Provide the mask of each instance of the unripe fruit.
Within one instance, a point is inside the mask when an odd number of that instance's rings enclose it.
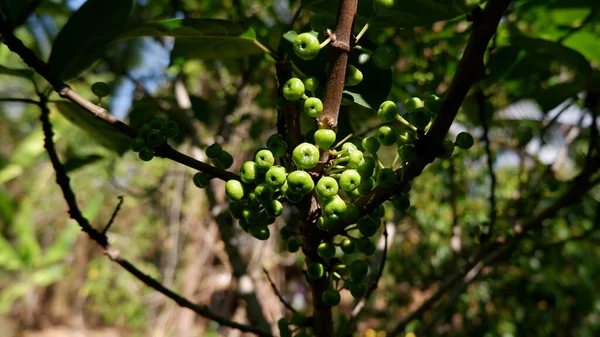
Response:
[[[340,303],[341,299],[341,296],[337,290],[331,288],[322,293],[322,299],[324,303],[330,306],[336,306]]]
[[[352,65],[348,65],[346,72],[346,77],[344,85],[347,86],[354,86],[359,84],[363,79],[363,75],[361,71],[359,69]]]
[[[458,134],[456,138],[455,145],[462,149],[466,150],[471,148],[474,144],[474,140],[472,136],[472,135],[467,132],[462,132]]]
[[[336,222],[336,220],[330,219],[328,219],[323,216],[322,216],[318,218],[316,222],[316,226],[321,230],[326,231],[332,230]]]
[[[417,139],[417,135],[415,131],[412,130],[402,129],[397,132],[397,137],[396,144],[399,146],[403,146],[401,145],[412,143]]]
[[[386,101],[382,103],[378,109],[377,114],[379,119],[383,122],[391,122],[395,120],[398,114],[398,109],[396,105],[393,101]]]
[[[368,264],[366,261],[360,260],[354,260],[349,266],[349,274],[352,280],[356,282],[361,282],[367,274],[368,272]]]
[[[407,112],[410,113],[416,109],[419,108],[423,107],[423,102],[417,97],[413,97],[408,99],[404,102],[404,106]]]
[[[275,159],[271,151],[267,150],[268,149],[263,149],[258,152],[255,156],[255,161],[256,165],[259,169],[266,170],[267,170],[272,167],[275,161]]]
[[[379,227],[379,224],[372,219],[373,218],[366,217],[362,219],[357,223],[360,233],[366,237],[370,237],[376,234]]]
[[[147,134],[146,139],[147,144],[153,147],[157,147],[163,144],[165,140],[164,136],[161,132],[157,130],[153,130]]]
[[[284,85],[283,90],[283,94],[286,99],[290,101],[295,101],[301,98],[305,91],[304,83],[298,78],[290,78]]]
[[[361,181],[361,177],[357,170],[351,169],[343,172],[340,177],[339,184],[341,188],[345,191],[351,191],[357,188],[359,185]]]
[[[222,154],[223,150],[221,145],[217,143],[213,143],[213,144],[207,147],[205,151],[206,156],[211,159],[218,159]]]
[[[342,145],[342,152],[346,152],[351,153],[349,152],[357,151],[358,149],[358,147],[354,144],[350,142],[347,142]]]
[[[379,171],[377,175],[377,184],[382,187],[385,188],[389,188],[393,187],[396,182],[396,176],[393,170],[388,168],[384,168]]]
[[[376,154],[377,152],[380,148],[381,144],[377,138],[375,137],[367,137],[362,140],[362,145],[366,152],[373,154]]]
[[[193,177],[193,181],[195,185],[199,188],[205,188],[209,185],[212,178],[211,176],[202,172],[197,172]]]
[[[349,238],[345,238],[341,241],[340,246],[342,250],[345,254],[352,254],[355,250],[355,246],[354,242],[350,239]]]
[[[316,144],[321,148],[325,150],[329,150],[331,146],[332,146],[336,139],[336,134],[333,130],[329,129],[320,129],[315,132],[314,139]]]
[[[293,229],[289,226],[285,226],[280,229],[280,236],[283,240],[287,240],[291,238],[294,234],[294,233]]]
[[[316,190],[319,195],[324,198],[332,197],[333,196],[337,195],[339,187],[337,182],[334,178],[328,177],[324,176],[326,177],[321,177],[316,186]]]
[[[253,183],[257,177],[258,173],[258,168],[255,162],[251,161],[247,161],[242,164],[240,171],[240,175],[242,182],[247,183]]]
[[[314,189],[314,183],[310,175],[304,171],[298,170],[290,173],[287,177],[287,183],[289,191],[294,194],[301,195],[306,194],[310,192]]]
[[[226,193],[229,198],[234,201],[239,201],[243,199],[244,195],[244,188],[241,182],[236,180],[228,180],[226,184]]]
[[[218,159],[219,167],[223,169],[227,169],[231,167],[233,163],[233,157],[230,153],[226,151],[222,151],[221,155]]]
[[[317,248],[317,252],[320,257],[326,260],[328,260],[335,256],[335,247],[332,243],[328,242],[322,242]]]
[[[298,203],[302,201],[304,197],[304,195],[302,194],[297,194],[290,191],[287,191],[285,194],[286,199],[291,202],[294,203]]]
[[[294,149],[292,154],[292,158],[297,167],[301,169],[310,169],[316,166],[319,160],[320,154],[318,148],[312,144],[308,143],[302,143]]]
[[[392,204],[396,210],[403,212],[405,212],[410,206],[410,201],[408,197],[404,195],[400,194],[402,195],[397,196],[393,199],[392,200]]]
[[[377,135],[378,140],[385,146],[389,146],[395,143],[396,141],[397,135],[395,131],[392,127],[385,125],[379,128]]]
[[[372,157],[364,157],[363,159],[364,161],[362,165],[357,169],[357,171],[361,176],[362,177],[371,177],[377,164],[375,159]]]
[[[442,148],[440,153],[437,158],[445,159],[449,158],[452,156],[454,149],[454,144],[450,139],[446,138],[442,141]]]
[[[93,94],[100,98],[107,96],[110,94],[110,89],[109,85],[103,82],[97,82],[93,84],[92,83],[91,90]]]
[[[152,148],[152,147],[147,146],[143,146],[140,150],[138,154],[139,158],[144,161],[149,161],[153,159],[154,155],[154,151]]]
[[[373,61],[376,67],[383,69],[389,69],[393,65],[396,60],[396,54],[395,49],[391,46],[384,45],[378,47],[375,51],[373,55]]]
[[[360,194],[364,195],[368,193],[373,189],[375,182],[376,181],[372,178],[370,177],[366,177],[361,180],[361,182],[357,189]]]
[[[272,153],[275,157],[282,157],[285,155],[287,146],[285,142],[286,141],[279,140],[275,140],[270,143],[268,143],[267,147]]]
[[[153,117],[148,123],[156,130],[160,130],[162,127],[165,122],[166,124],[167,119],[162,117]]]
[[[285,182],[287,177],[285,168],[281,166],[272,166],[267,172],[265,176],[265,182],[270,185],[274,188],[278,188],[282,186]]]
[[[293,253],[298,251],[300,246],[299,242],[294,238],[292,238],[288,240],[286,244],[286,247],[289,252]]]
[[[174,121],[170,120],[167,120],[166,122],[161,125],[160,129],[164,136],[168,138],[172,138],[176,137],[179,133],[179,128],[178,124]]]
[[[146,139],[146,137],[149,133],[153,131],[155,129],[148,123],[143,123],[138,129],[138,136],[144,139]]]
[[[307,275],[309,278],[314,280],[322,278],[324,275],[324,267],[321,263],[315,262],[309,262],[307,266]]]
[[[367,237],[364,237],[357,239],[356,244],[357,248],[359,251],[367,256],[369,256],[373,255],[376,249],[376,247],[374,243]]]
[[[423,129],[428,125],[431,120],[431,118],[430,114],[425,108],[421,107],[414,110],[410,113],[408,115],[408,121],[414,126],[418,129],[422,130]]]
[[[395,4],[395,0],[373,0],[373,9],[376,15],[379,16],[391,15],[394,10]]]
[[[342,217],[346,210],[346,203],[337,195],[327,200],[323,206],[322,211],[324,217],[329,220],[338,220]]]
[[[293,49],[296,55],[302,59],[306,60],[310,60],[315,58],[318,54],[320,49],[320,45],[319,41],[317,37],[310,33],[302,33],[297,36],[294,41],[293,45]]]
[[[274,190],[269,184],[265,183],[260,183],[262,184],[257,185],[254,191],[257,200],[262,204],[266,204],[272,200],[274,192]]]
[[[300,313],[294,313],[291,318],[290,321],[291,324],[296,326],[299,327],[303,326],[307,323],[306,321],[306,317]]]
[[[355,298],[359,298],[363,296],[366,292],[366,287],[363,283],[359,283],[355,282],[357,283],[352,283],[350,287],[350,291],[351,295]]]
[[[359,167],[363,164],[364,164],[364,157],[363,152],[362,152],[358,150],[356,151],[350,152],[348,156],[348,165],[347,163],[348,168],[353,168],[355,169]]]
[[[285,138],[280,134],[276,134],[278,133],[270,135],[266,142],[267,147],[269,147],[272,142],[276,141],[280,141],[285,142]]]
[[[314,97],[310,97],[304,102],[303,109],[304,113],[310,117],[314,118],[320,115],[323,111],[323,105],[322,101],[318,98]]]
[[[398,153],[403,162],[410,162],[415,160],[417,156],[414,145],[410,144],[406,144],[401,146],[398,148]]]
[[[270,236],[270,231],[268,227],[267,226],[257,225],[258,226],[251,225],[248,232],[251,235],[257,239],[262,241],[267,240]]]
[[[243,215],[242,216],[243,207],[240,203],[231,201],[229,204],[229,210],[232,217],[232,218],[236,219],[240,219]]]
[[[131,147],[132,151],[137,152],[139,152],[146,144],[145,140],[143,138],[139,137],[135,137],[132,141],[131,143]]]
[[[424,107],[429,111],[435,115],[436,115],[441,111],[442,103],[442,99],[435,95],[431,94],[431,95],[427,96],[424,102]]]
[[[353,223],[357,220],[360,215],[360,210],[358,206],[353,203],[348,203],[346,206],[346,210],[344,214],[342,216],[342,220],[343,220],[349,223]]]
[[[312,92],[315,92],[319,86],[319,81],[316,77],[313,76],[305,78],[302,80],[305,87],[305,90]]]

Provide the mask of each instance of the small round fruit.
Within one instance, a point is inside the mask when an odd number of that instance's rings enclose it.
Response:
[[[395,4],[395,0],[374,0],[373,3],[373,9],[375,13],[377,16],[381,16],[390,15],[394,10]]]
[[[451,157],[454,151],[454,144],[450,139],[446,138],[442,141],[442,148],[440,154],[438,154],[438,157],[442,159],[446,159]]]
[[[316,222],[316,226],[321,230],[326,231],[332,230],[336,222],[336,220],[328,219],[323,216],[322,216],[318,218]]]
[[[265,177],[265,182],[270,185],[274,188],[278,188],[282,186],[285,182],[287,176],[285,168],[281,166],[273,166],[267,170]]]
[[[366,177],[362,179],[360,184],[357,189],[360,194],[364,195],[368,193],[373,189],[375,182],[376,181],[372,178],[370,177]]]
[[[93,84],[92,83],[91,90],[93,94],[100,98],[107,96],[110,94],[110,89],[109,85],[103,82],[97,82]]]
[[[345,191],[351,191],[357,188],[359,185],[361,181],[361,175],[356,171],[358,170],[350,169],[343,172],[340,177],[339,182],[340,187]]]
[[[146,144],[145,140],[143,138],[139,137],[135,137],[131,142],[131,147],[132,151],[137,152],[139,152]]]
[[[201,188],[205,188],[209,185],[212,178],[211,176],[205,173],[201,172],[197,172],[193,177],[193,181],[196,187]]]
[[[309,262],[307,266],[307,275],[309,278],[314,280],[322,278],[324,275],[324,267],[321,263],[315,262]]]
[[[411,144],[407,144],[400,146],[398,149],[398,153],[403,162],[410,162],[415,160],[417,156],[415,149],[415,146]]]
[[[280,229],[280,236],[283,240],[287,240],[293,237],[294,233],[294,230],[289,226],[285,226]]]
[[[240,171],[240,175],[242,182],[247,183],[253,183],[257,177],[258,175],[258,168],[255,162],[251,161],[247,161],[242,164]]]
[[[426,97],[424,101],[424,107],[429,111],[435,115],[436,115],[441,111],[442,103],[442,99],[435,95],[431,94]]]
[[[147,144],[153,147],[157,147],[163,144],[165,140],[164,136],[161,132],[157,130],[152,131],[147,134],[146,139]]]
[[[345,213],[343,214],[342,219],[343,220],[349,223],[353,223],[359,218],[360,214],[360,208],[356,205],[353,203],[348,203],[346,209]]]
[[[149,146],[143,146],[140,150],[138,154],[139,158],[144,161],[149,161],[153,159],[154,155],[154,150]]]
[[[378,172],[377,177],[377,184],[382,187],[385,188],[389,188],[393,187],[396,182],[396,176],[393,170],[389,168],[383,168]]]
[[[406,144],[410,144],[414,142],[417,138],[417,136],[416,132],[412,130],[402,129],[397,132],[397,137],[396,144],[399,146]]]
[[[370,237],[376,234],[379,227],[379,225],[376,221],[369,217],[365,217],[362,219],[357,223],[360,233],[366,237]]]
[[[218,159],[219,167],[223,169],[227,169],[231,167],[233,163],[233,157],[230,153],[226,151],[222,151],[221,155]]]
[[[322,299],[325,304],[329,306],[336,306],[340,303],[341,299],[341,295],[339,293],[336,289],[331,288],[322,293]]]
[[[364,162],[364,157],[363,152],[356,150],[358,151],[353,151],[349,153],[348,158],[349,156],[348,163],[348,168],[352,168],[355,169],[361,166]]]
[[[359,298],[363,296],[366,292],[366,287],[363,283],[353,282],[350,287],[350,291],[351,295],[355,298]]]
[[[255,156],[255,161],[256,165],[259,169],[266,170],[267,170],[272,167],[275,161],[275,159],[271,151],[267,150],[268,149],[263,149],[258,152]]]
[[[290,101],[295,101],[301,98],[305,91],[304,83],[298,78],[291,78],[284,84],[283,89],[283,94],[286,99]]]
[[[316,77],[312,76],[311,77],[307,77],[303,79],[304,87],[305,85],[305,90],[312,92],[315,92],[316,90],[319,86],[319,81]]]
[[[383,122],[391,122],[395,120],[398,114],[398,109],[396,105],[393,101],[386,101],[382,103],[378,109],[377,114],[379,119]]]
[[[166,124],[167,119],[162,117],[153,117],[148,123],[156,130],[161,130],[162,127],[165,122]]]
[[[262,204],[266,204],[272,200],[274,192],[274,190],[269,184],[265,183],[260,183],[262,184],[257,185],[254,191],[256,199]]]
[[[287,177],[287,183],[289,191],[294,194],[301,195],[306,194],[312,191],[315,187],[314,182],[309,174],[304,171],[298,170],[290,173]]]
[[[455,145],[462,149],[466,150],[471,148],[474,144],[474,139],[472,135],[467,132],[462,132],[458,134],[456,138]]]
[[[298,251],[300,247],[300,244],[297,239],[293,238],[292,238],[288,240],[286,244],[286,248],[288,252],[294,253]]]
[[[297,56],[304,60],[309,60],[313,59],[318,55],[320,48],[320,43],[317,37],[310,33],[302,33],[297,36],[294,41],[293,46],[294,51]]]
[[[145,139],[148,134],[154,130],[154,128],[148,123],[143,123],[138,129],[138,136],[143,138]]]
[[[425,108],[421,107],[422,108],[417,108],[412,111],[412,112],[408,114],[408,121],[414,126],[418,129],[422,130],[423,129],[428,125],[431,120],[431,118],[430,114]]]
[[[363,159],[364,161],[362,165],[357,169],[357,171],[361,176],[362,177],[371,177],[377,164],[375,158],[371,157],[364,157]]]
[[[336,139],[336,132],[330,129],[320,129],[315,132],[314,138],[316,145],[325,150],[329,150],[331,146],[332,146]]]
[[[328,260],[334,257],[336,249],[335,250],[335,245],[329,242],[322,242],[317,248],[317,252],[320,257],[326,260]]]
[[[410,201],[408,197],[402,194],[392,199],[392,204],[396,210],[403,212],[405,212],[410,206]]]
[[[276,217],[280,216],[283,212],[283,207],[282,203],[278,200],[270,200],[264,204],[266,213],[270,216]]]
[[[292,154],[292,158],[297,167],[301,169],[310,169],[316,166],[319,160],[320,154],[318,148],[312,144],[308,143],[302,143],[294,149]]]
[[[349,238],[345,238],[340,242],[340,246],[342,250],[345,254],[352,254],[355,250],[355,246],[354,242],[350,239]]]
[[[164,136],[168,138],[172,138],[176,137],[179,133],[179,127],[177,123],[175,121],[171,120],[167,120],[161,125],[160,129]]]
[[[216,159],[220,157],[223,151],[222,147],[221,145],[217,143],[213,143],[213,144],[207,147],[205,151],[206,156],[211,159]]]
[[[365,137],[362,141],[362,145],[366,152],[373,154],[376,154],[379,149],[380,149],[381,145],[380,141],[375,137]]]
[[[361,282],[367,274],[368,272],[368,264],[366,261],[360,260],[354,260],[349,266],[349,273],[352,280],[356,282]]]
[[[251,225],[248,232],[251,235],[257,239],[263,241],[269,239],[270,235],[270,231],[268,227],[267,226],[259,225]]]
[[[310,117],[314,118],[320,115],[323,111],[323,105],[322,101],[318,98],[314,97],[310,97],[305,101],[303,105],[303,109],[304,113]]]
[[[279,141],[285,142],[285,138],[280,134],[277,133],[275,134],[270,135],[266,142],[267,147],[269,147],[272,142]]]
[[[346,152],[351,153],[349,152],[357,151],[358,149],[358,147],[354,144],[350,142],[347,142],[342,145],[342,152]]]
[[[378,47],[375,51],[373,55],[373,61],[376,67],[384,70],[389,69],[393,65],[396,60],[396,53],[395,49],[391,46],[383,45]]]
[[[389,126],[385,125],[379,128],[377,135],[378,140],[385,146],[389,146],[395,143],[396,141],[397,135],[395,129]]]
[[[226,193],[229,198],[234,201],[239,201],[243,199],[245,193],[244,192],[244,188],[241,182],[237,180],[228,180],[226,183]]]
[[[287,146],[285,142],[285,141],[280,140],[276,140],[269,143],[268,143],[267,147],[272,153],[275,157],[282,157],[285,155]]]
[[[336,221],[341,219],[347,208],[346,204],[340,196],[334,196],[326,201],[322,209],[323,216],[327,219]]]
[[[373,255],[376,249],[376,247],[374,243],[367,237],[364,237],[357,239],[356,244],[357,248],[359,251],[367,256],[369,256]]]
[[[325,176],[325,177],[320,178],[316,186],[316,190],[319,195],[324,198],[332,197],[333,196],[337,195],[339,187],[337,182],[334,178]]]
[[[297,313],[294,313],[290,319],[290,323],[298,327],[301,327],[306,325],[307,321],[306,317],[300,313],[296,312]]]
[[[410,113],[416,109],[419,108],[423,107],[423,102],[417,97],[413,97],[406,100],[405,99],[404,106],[405,108],[408,113]]]
[[[348,65],[346,72],[346,77],[344,85],[347,86],[353,86],[357,85],[362,82],[363,78],[363,74],[362,73],[359,69],[352,65]]]

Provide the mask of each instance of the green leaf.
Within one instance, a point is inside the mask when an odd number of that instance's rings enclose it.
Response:
[[[104,157],[98,154],[92,154],[82,155],[72,154],[74,155],[67,156],[64,162],[64,167],[67,172],[72,172],[87,165],[94,163],[104,158]]]
[[[0,314],[3,314],[10,310],[14,302],[28,293],[33,290],[33,285],[29,282],[17,282],[19,283],[12,284],[2,289],[2,292],[0,292]]]
[[[570,82],[557,84],[550,87],[545,90],[538,90],[537,94],[534,98],[540,106],[543,112],[547,112],[554,108],[566,100],[570,98],[574,97],[579,93],[585,89],[586,84],[581,81]]]
[[[30,275],[30,279],[34,286],[41,287],[45,287],[50,285],[61,280],[67,274],[64,265],[53,265],[42,269],[37,270]]]
[[[577,51],[589,60],[593,61],[597,64],[600,64],[600,39],[597,34],[582,30],[579,30],[571,35],[563,41],[563,45]]]
[[[254,30],[245,28],[239,24],[230,21],[215,19],[172,19],[164,21],[143,24],[126,31],[120,39],[127,39],[145,36],[168,36],[175,37],[175,45],[171,54],[172,59],[181,58],[219,59],[230,58],[240,58],[264,52],[263,46],[257,41]]]
[[[34,0],[22,0],[18,1],[12,0],[0,0],[0,13],[4,15],[7,20],[11,22],[19,21],[23,22],[27,15],[29,14],[28,11],[30,7]]]
[[[40,130],[31,133],[19,143],[16,149],[14,149],[13,153],[8,162],[0,171],[0,184],[7,182],[21,175],[25,167],[32,165],[39,155],[40,155],[45,151],[43,146],[44,144],[43,132]],[[60,137],[60,135],[57,131],[56,138]]]
[[[18,270],[23,268],[23,262],[21,259],[21,257],[16,249],[4,236],[0,235],[0,268],[10,270]]]
[[[417,1],[396,1],[397,5],[396,9],[389,15],[376,17],[371,23],[371,27],[376,28],[392,27],[405,28],[428,25],[438,21],[447,20],[454,18],[463,14],[454,5],[452,0],[421,0]],[[338,1],[326,0],[309,0],[305,2],[306,7],[316,12],[327,13],[331,15],[337,15]],[[358,7],[357,24],[358,29],[374,16],[373,5],[373,0],[361,0]]]
[[[78,126],[93,137],[98,143],[107,148],[115,151],[119,154],[123,154],[129,147],[131,139],[125,135],[108,125],[103,121],[96,118],[75,103],[65,101],[55,103],[55,106],[60,113],[74,124]]]
[[[22,261],[27,267],[31,267],[35,266],[42,256],[41,252],[41,248],[36,236],[36,229],[33,222],[33,214],[34,206],[32,202],[29,198],[24,198],[21,203],[18,211],[15,215],[12,225],[17,244],[17,249]]]
[[[34,73],[33,70],[29,69],[14,69],[10,68],[0,65],[0,74],[15,76],[24,78],[30,80],[32,79]]]
[[[52,74],[65,81],[75,77],[90,66],[103,55],[107,45],[119,36],[124,28],[133,4],[133,0],[87,0],[71,17],[59,33],[54,43],[48,63]]]
[[[8,224],[12,223],[13,218],[14,214],[14,209],[13,196],[4,186],[0,186],[0,218],[4,223]]]

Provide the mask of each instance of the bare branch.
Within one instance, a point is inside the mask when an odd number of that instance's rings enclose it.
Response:
[[[102,232],[103,235],[107,235],[106,234],[110,227],[113,223],[124,201],[124,200],[123,196],[118,196],[119,201],[109,221]]]
[[[294,309],[291,305],[283,296],[271,278],[266,268],[262,268],[270,284],[272,289],[280,301],[285,307],[286,308],[293,313],[297,313],[296,309]]]

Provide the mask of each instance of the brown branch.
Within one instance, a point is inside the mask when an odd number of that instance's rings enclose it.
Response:
[[[116,218],[117,215],[120,210],[124,200],[123,196],[120,196],[118,197],[119,201],[110,219],[102,232],[103,235],[107,235],[106,234],[110,228]]]
[[[77,104],[85,110],[125,135],[131,138],[137,137],[137,131],[112,115],[105,109],[93,103],[77,93],[57,77],[53,76],[48,65],[37,57],[32,50],[25,46],[22,41],[15,36],[12,31],[8,22],[0,15],[0,33],[4,39],[4,44],[12,51],[21,57],[25,63],[50,83],[52,87],[61,97],[69,100]],[[166,143],[154,150],[157,156],[170,159],[184,165],[209,174],[217,178],[224,180],[234,179],[239,180],[239,176],[229,172],[197,160],[177,151]]]
[[[455,118],[464,99],[472,86],[484,73],[483,57],[492,37],[496,32],[499,23],[511,0],[489,0],[484,10],[475,13],[472,32],[449,89],[444,98],[441,111],[433,122],[427,134],[416,144],[418,156],[416,160],[396,172],[398,179],[403,175],[403,180],[392,189],[375,188],[367,194],[357,199],[356,203],[359,207],[362,215],[368,214],[398,191],[402,190],[405,185],[420,174],[429,163],[433,162],[448,131]],[[340,221],[331,232],[335,235],[341,233],[348,224]]]
[[[347,65],[353,42],[352,39],[354,21],[358,6],[358,0],[339,0],[337,23],[333,36],[334,38],[331,43],[332,55],[331,69],[324,87],[323,105],[324,109],[323,113],[316,118],[321,127],[333,129],[338,125],[338,116],[344,87]]]
[[[47,106],[47,99],[42,96],[41,100],[38,104],[42,112],[40,118],[45,136],[44,145],[56,173],[56,181],[62,191],[65,200],[68,206],[70,217],[76,221],[84,232],[94,241],[103,248],[107,256],[145,284],[168,297],[182,307],[188,308],[199,315],[215,321],[219,324],[264,337],[272,337],[270,332],[263,330],[253,326],[249,326],[232,321],[227,318],[216,313],[211,310],[206,306],[195,304],[164,286],[157,280],[145,274],[134,265],[125,259],[121,258],[118,251],[111,249],[108,243],[107,236],[93,228],[89,222],[83,215],[79,209],[75,195],[70,186],[70,180],[63,165],[60,161],[53,142],[53,132],[49,117],[50,112]]]

